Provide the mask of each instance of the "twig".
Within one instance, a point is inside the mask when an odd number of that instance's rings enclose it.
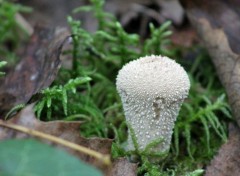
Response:
[[[111,165],[110,156],[106,154],[106,155],[95,151],[82,146],[76,144],[65,140],[39,131],[27,128],[22,126],[4,122],[5,121],[0,120],[0,126],[2,126],[19,131],[33,136],[48,140],[67,147],[81,152],[89,155],[98,159],[102,162],[107,165]]]
[[[33,33],[34,31],[34,29],[33,28],[21,14],[17,13],[15,17],[17,22],[18,22],[18,23],[26,32],[30,37]]]

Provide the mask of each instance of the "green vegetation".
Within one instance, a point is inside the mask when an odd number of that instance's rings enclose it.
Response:
[[[5,59],[9,62],[7,63],[13,62],[16,60],[16,56],[14,52],[10,52],[8,51],[13,51],[18,47],[21,42],[22,39],[26,38],[26,33],[19,23],[16,20],[16,14],[19,12],[30,12],[31,10],[30,8],[16,4],[6,0],[0,0],[0,9],[1,7],[0,14],[1,23],[0,28],[0,51],[1,59]]]
[[[6,61],[0,61],[0,68],[4,67],[7,63]],[[0,72],[0,77],[4,75],[6,74],[4,72]]]
[[[230,109],[226,99],[224,90],[219,82],[209,57],[202,48],[197,57],[193,60],[182,59],[181,49],[173,46],[168,38],[171,34],[169,30],[170,22],[166,22],[158,28],[151,24],[149,25],[150,31],[150,38],[141,41],[139,35],[126,33],[120,23],[111,15],[103,11],[104,0],[91,0],[92,5],[75,9],[74,13],[83,13],[83,11],[92,11],[98,21],[98,30],[94,33],[90,33],[81,27],[81,22],[73,19],[70,15],[67,19],[73,35],[72,39],[73,45],[73,49],[67,53],[72,53],[73,69],[67,69],[62,68],[57,79],[51,87],[41,91],[42,97],[35,106],[38,117],[43,120],[52,120],[56,119],[71,120],[79,120],[85,122],[81,127],[81,134],[87,137],[95,136],[115,139],[112,148],[112,154],[113,158],[135,154],[139,162],[138,174],[147,176],[182,175],[196,176],[203,174],[202,166],[206,165],[214,155],[223,142],[227,140],[227,124],[231,119]],[[177,62],[181,64],[187,70],[191,82],[191,86],[189,98],[185,101],[179,114],[174,131],[171,148],[168,154],[158,164],[151,164],[146,156],[146,152],[138,152],[126,153],[123,149],[126,138],[127,128],[121,103],[115,87],[115,79],[118,72],[125,63],[143,56],[152,54],[157,55],[166,55],[172,58],[177,58]],[[199,46],[194,46],[187,52],[193,52]],[[7,36],[4,31],[1,25],[0,33]],[[2,47],[4,40],[0,38],[0,46]],[[155,141],[152,146],[156,145],[159,141]],[[10,29],[16,29],[13,24]]]

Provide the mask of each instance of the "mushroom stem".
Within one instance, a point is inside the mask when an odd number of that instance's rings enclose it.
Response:
[[[175,122],[181,106],[189,91],[190,83],[187,73],[179,64],[167,57],[151,55],[151,56],[142,57],[127,64],[119,71],[116,82],[117,90],[121,98],[127,123],[129,124],[134,131],[139,148],[140,151],[144,151],[147,146],[152,142],[162,138],[162,142],[152,148],[152,152],[165,152],[169,150],[171,141],[172,134]],[[127,144],[128,142],[127,150],[134,150],[134,144],[129,129]]]

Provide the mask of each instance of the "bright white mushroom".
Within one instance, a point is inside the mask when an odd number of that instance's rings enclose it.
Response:
[[[165,152],[169,150],[174,125],[181,106],[189,91],[190,83],[187,73],[179,64],[167,57],[151,55],[151,56],[142,57],[127,64],[119,71],[116,84],[118,92],[121,98],[127,123],[132,127],[135,133],[140,150],[144,150],[147,145],[153,141],[161,138],[164,140],[158,146],[154,148],[154,151],[159,152]],[[133,142],[129,131],[128,135],[127,150],[134,150]]]

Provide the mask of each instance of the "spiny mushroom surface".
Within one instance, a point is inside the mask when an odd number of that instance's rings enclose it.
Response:
[[[148,144],[157,139],[162,138],[164,142],[162,142],[152,150],[159,152],[164,152],[169,150],[174,125],[181,106],[189,91],[190,83],[187,73],[179,64],[167,57],[151,55],[132,61],[127,64],[119,71],[116,82],[117,90],[121,98],[127,123],[132,127],[135,133],[140,150],[144,150]],[[134,150],[133,142],[129,130],[128,137],[128,142],[127,150]]]

